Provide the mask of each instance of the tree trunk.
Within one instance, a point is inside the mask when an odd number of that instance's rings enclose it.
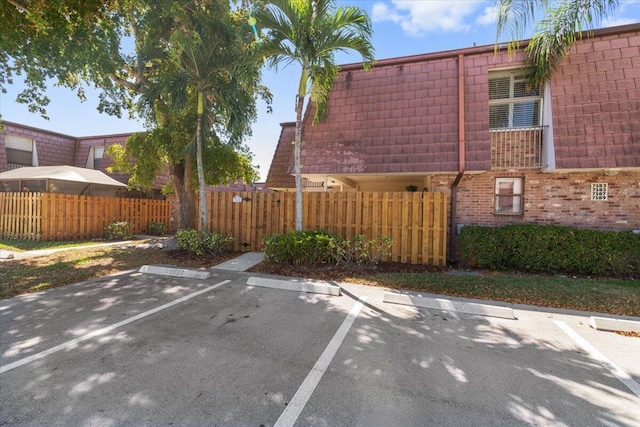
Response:
[[[191,161],[187,156],[182,163],[170,165],[170,170],[176,206],[174,210],[177,215],[177,229],[193,229],[196,225],[196,209],[195,194],[190,182],[191,170]]]
[[[298,94],[296,101],[296,123],[294,149],[294,165],[296,194],[296,231],[302,231],[303,229],[302,191],[301,163],[301,150],[302,128],[302,117],[305,95]]]
[[[198,97],[198,114],[196,139],[197,161],[197,167],[199,187],[200,209],[200,213],[199,230],[204,231],[209,231],[208,228],[206,204],[206,192],[203,168],[202,151],[202,131],[204,111],[204,93],[199,90]]]

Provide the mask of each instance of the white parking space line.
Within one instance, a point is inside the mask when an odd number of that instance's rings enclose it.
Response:
[[[561,321],[554,320],[554,323],[568,335],[581,347],[590,354],[591,357],[601,363],[605,367],[618,379],[637,396],[640,397],[640,384],[634,380],[625,372],[617,366],[599,351],[573,330],[565,323]]]
[[[79,343],[107,333],[115,329],[126,325],[163,310],[215,289],[230,282],[230,280],[226,280],[216,284],[182,297],[169,303],[157,307],[114,324],[92,332],[35,354],[0,367],[0,374],[1,374],[45,357],[49,355],[65,349],[69,349]]]
[[[317,386],[358,315],[364,304],[366,296],[357,301],[326,348],[289,403],[274,425],[274,427],[290,427],[294,425],[313,392]]]

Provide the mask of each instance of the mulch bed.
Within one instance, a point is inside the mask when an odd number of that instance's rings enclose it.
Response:
[[[223,262],[237,257],[242,254],[239,252],[226,252],[217,255],[205,254],[199,256],[184,250],[170,250],[163,253],[169,258],[174,261],[177,265],[186,266],[194,268],[209,268]]]

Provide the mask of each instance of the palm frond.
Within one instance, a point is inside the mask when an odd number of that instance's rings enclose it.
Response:
[[[549,79],[552,73],[558,69],[570,47],[575,43],[578,37],[582,37],[585,29],[597,24],[604,18],[615,11],[619,7],[618,0],[601,0],[597,1],[583,0],[564,0],[552,9],[548,9],[544,18],[537,23],[536,32],[531,38],[525,52],[525,63],[534,70],[529,79],[529,86],[538,86]]]
[[[313,123],[323,122],[328,117],[329,95],[331,90],[337,78],[339,71],[339,67],[330,61],[327,61],[323,64],[317,65],[311,68],[310,73],[311,86],[310,99],[316,108]]]
[[[498,43],[501,37],[507,33],[509,38],[509,44],[511,48],[519,46],[519,42],[525,37],[527,28],[535,23],[536,13],[537,10],[545,10],[548,6],[550,0],[497,0],[497,35],[496,43]]]
[[[302,67],[303,75],[307,71],[313,93],[312,102],[327,100],[328,92],[321,96],[319,90],[328,83],[333,84],[336,80],[328,77],[337,74],[335,63],[335,52],[357,51],[362,57],[364,68],[368,70],[374,61],[374,51],[371,43],[372,29],[370,19],[364,11],[356,7],[335,7],[335,0],[274,0],[256,16],[261,27],[270,31],[259,52],[267,58],[267,65],[277,69],[278,65],[297,63]],[[315,110],[320,112],[317,118],[324,116],[323,106]],[[330,67],[325,73],[318,70],[325,66]],[[316,83],[312,82],[316,78],[320,80]]]
[[[368,69],[374,63],[374,50],[370,40],[370,36],[372,32],[371,22],[365,12],[356,7],[340,7],[332,14],[326,17],[319,32],[324,35],[319,41],[316,54],[321,57],[329,52],[354,50],[362,56],[365,69]]]

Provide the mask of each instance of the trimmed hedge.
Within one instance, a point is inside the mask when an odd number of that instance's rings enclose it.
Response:
[[[460,234],[460,246],[461,264],[474,268],[501,270],[515,270],[540,273],[566,273],[571,274],[628,277],[640,277],[640,235],[629,232],[620,232],[578,229],[563,226],[543,225],[509,225],[500,227],[468,226],[463,227]]]
[[[276,235],[264,238],[264,262],[289,265],[315,265],[328,264],[332,262],[332,258],[330,254],[330,242],[333,236],[327,232],[321,231],[294,231],[289,233]]]
[[[295,231],[288,233],[264,238],[264,258],[265,262],[278,264],[316,266],[326,264],[331,264],[347,266],[358,264],[376,264],[384,258],[389,256],[393,241],[388,237],[380,236],[376,239],[367,240],[363,235],[355,236],[353,240],[348,240],[331,234],[325,231]]]

